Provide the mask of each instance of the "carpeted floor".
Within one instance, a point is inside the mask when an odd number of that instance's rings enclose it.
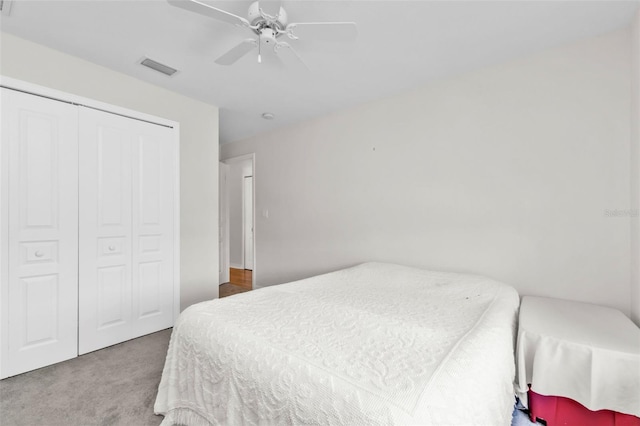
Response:
[[[153,407],[171,333],[169,329],[107,348],[61,363],[0,381],[0,426],[63,425],[67,426],[112,425],[134,426],[159,425],[163,418],[153,414]],[[533,426],[524,413],[514,409],[513,426]]]
[[[512,422],[511,426],[538,426],[538,423],[531,422],[528,415],[523,410],[524,408],[519,402],[512,415]]]
[[[87,425],[159,425],[163,418],[153,414],[153,407],[171,333],[169,329],[81,356],[71,360],[0,381],[0,426],[37,425],[63,425],[68,426]]]

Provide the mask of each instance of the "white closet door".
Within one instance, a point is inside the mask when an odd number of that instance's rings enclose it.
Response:
[[[173,131],[165,127],[136,120],[133,124],[132,179],[133,221],[132,225],[133,245],[132,251],[133,279],[133,326],[132,337],[136,337],[173,326],[173,308],[174,282],[173,259],[174,231],[173,226],[174,196],[173,192],[176,169],[176,159],[173,148]]]
[[[77,353],[77,302],[78,280],[77,221],[78,217],[77,160],[78,151],[77,108],[72,105],[7,89],[1,89],[2,122],[2,223],[3,238],[2,263],[6,268],[2,276],[2,361],[0,377],[10,376],[75,357]]]
[[[174,184],[177,171],[173,147],[173,132],[170,128],[86,108],[80,108],[80,135],[82,142],[80,152],[80,331],[79,350],[81,354],[172,326],[174,310],[173,238]]]
[[[136,121],[116,115],[80,107],[80,166],[79,185],[80,189],[79,292],[79,353],[83,354],[129,339],[131,334],[132,314],[132,266],[131,247],[132,243],[131,158],[131,133]]]

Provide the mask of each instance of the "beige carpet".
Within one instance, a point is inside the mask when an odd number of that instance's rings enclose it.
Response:
[[[171,333],[169,329],[90,353],[71,360],[0,381],[0,426],[37,425],[133,425],[137,426],[159,425],[163,418],[153,414],[153,407]]]

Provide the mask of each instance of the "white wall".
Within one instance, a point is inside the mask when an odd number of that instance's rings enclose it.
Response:
[[[218,199],[218,108],[172,92],[83,60],[5,33],[0,33],[0,74],[14,78],[158,116],[180,122],[181,140],[181,309],[185,308],[191,304],[218,296]]]
[[[630,274],[630,243],[629,220],[607,217],[605,210],[628,208],[630,188],[630,32],[625,30],[424,86],[412,91],[222,147],[222,159],[255,152],[256,192],[256,250],[257,288],[369,261],[385,261],[441,270],[467,271],[492,277],[514,285],[523,295],[535,294],[593,302],[616,307],[629,314]]]
[[[230,239],[229,243],[230,255],[230,266],[234,268],[245,268],[244,261],[244,255],[243,226],[244,222],[243,217],[243,204],[244,176],[252,176],[252,161],[248,159],[238,162],[234,162],[230,164],[228,183],[229,215],[229,233]]]
[[[631,237],[632,246],[631,255],[632,264],[631,289],[631,317],[640,327],[640,204],[640,9],[636,15],[633,26],[632,37],[632,82],[631,131],[631,201],[632,216]]]

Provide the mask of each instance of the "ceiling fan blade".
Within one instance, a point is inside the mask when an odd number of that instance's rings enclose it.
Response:
[[[262,13],[268,17],[272,18],[277,19],[280,12],[281,4],[281,0],[259,0],[259,7],[262,11]]]
[[[267,54],[263,55],[263,64],[268,67],[270,67],[273,69],[283,70],[286,68],[285,64],[282,59],[278,54],[272,53],[274,54]]]
[[[299,55],[293,48],[291,45],[286,42],[280,42],[274,47],[274,51],[279,60],[281,56],[287,55],[294,58],[295,62],[303,67],[304,69],[309,70],[308,66],[306,64]],[[285,54],[280,52],[289,52],[289,55]]]
[[[358,34],[357,30],[357,26],[355,22],[310,22],[306,23],[292,23],[287,26],[285,31],[288,36],[293,39],[314,39],[328,41],[352,41],[356,39]]]
[[[196,0],[166,0],[173,6],[209,17],[215,19],[235,25],[249,27],[250,25],[248,21],[244,18],[214,7]]]
[[[215,64],[216,63],[220,65],[231,65],[237,61],[252,50],[257,47],[257,41],[253,39],[246,39],[215,60]]]

